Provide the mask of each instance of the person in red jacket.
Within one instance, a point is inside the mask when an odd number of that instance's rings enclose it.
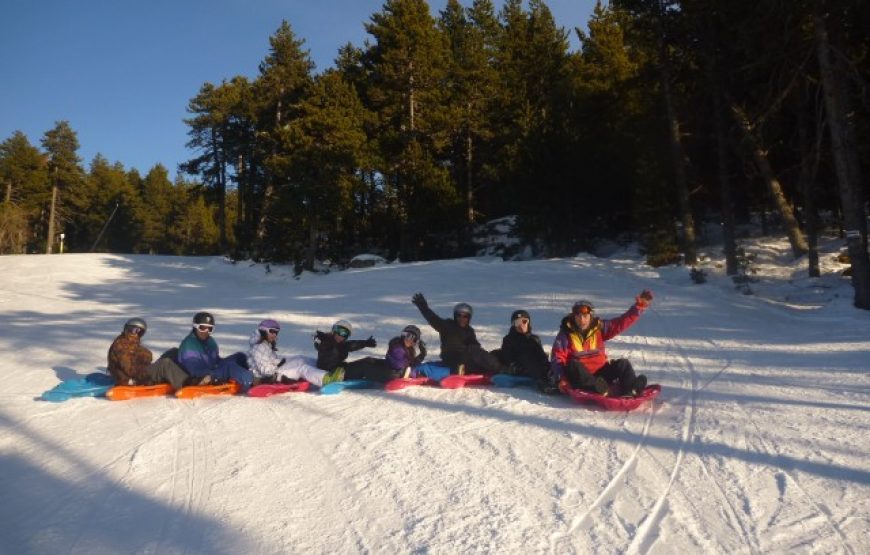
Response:
[[[596,316],[593,303],[586,300],[576,301],[570,313],[562,319],[559,333],[554,342],[551,354],[551,375],[561,389],[565,387],[590,390],[603,395],[608,394],[610,384],[618,383],[621,395],[638,395],[646,387],[647,379],[644,375],[636,375],[631,363],[626,359],[608,360],[605,349],[605,342],[621,333],[634,324],[652,300],[652,291],[644,290],[636,298],[635,304],[621,316],[606,321]]]

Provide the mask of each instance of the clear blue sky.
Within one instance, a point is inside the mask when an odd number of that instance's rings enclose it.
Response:
[[[1,0],[0,5],[0,142],[9,138],[18,129],[38,148],[45,132],[53,128],[56,121],[67,120],[79,136],[79,154],[87,168],[96,153],[144,174],[157,163],[162,163],[174,178],[178,163],[194,156],[184,145],[187,140],[186,106],[204,82],[218,83],[239,74],[255,78],[259,63],[268,53],[268,39],[286,18],[298,37],[304,39],[318,72],[332,65],[339,47],[348,42],[361,47],[367,36],[363,24],[384,5],[382,0]],[[558,24],[570,32],[571,49],[578,48],[574,27],[585,28],[596,0],[547,0]],[[429,0],[433,16],[443,9],[447,0]],[[502,1],[493,2],[500,9]]]

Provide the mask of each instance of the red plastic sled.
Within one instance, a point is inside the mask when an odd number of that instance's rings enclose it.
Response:
[[[385,385],[385,391],[395,391],[414,386],[433,385],[439,383],[424,376],[419,377],[411,378],[397,378],[387,381]]]
[[[564,386],[560,388],[566,394],[578,402],[586,404],[595,404],[608,411],[630,411],[651,400],[658,396],[661,390],[661,386],[657,384],[653,384],[646,387],[640,396],[635,397],[605,396],[592,392],[584,390],[574,389]]]
[[[470,386],[491,385],[490,376],[482,374],[466,374],[464,375],[451,375],[444,378],[440,381],[440,387],[450,389],[455,389]]]
[[[274,384],[262,384],[251,387],[248,391],[248,396],[255,397],[269,397],[273,395],[281,394],[289,392],[303,392],[308,390],[310,386],[310,383],[306,381],[299,381],[291,384],[276,383]]]

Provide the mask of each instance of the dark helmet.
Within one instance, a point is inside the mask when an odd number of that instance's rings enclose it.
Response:
[[[421,336],[421,332],[420,328],[414,325],[408,325],[403,329],[401,334],[403,338],[407,337],[412,338],[415,343],[420,340]]]
[[[193,320],[193,324],[206,324],[214,326],[215,322],[213,315],[207,312],[199,312],[194,315]]]
[[[144,335],[147,330],[147,324],[145,320],[141,318],[136,317],[130,319],[125,323],[124,327],[125,331],[131,332],[134,331],[140,336]]]
[[[466,314],[470,319],[473,314],[473,308],[468,304],[463,302],[455,305],[453,310],[454,320],[458,315],[462,314]]]
[[[527,319],[531,322],[530,314],[525,310],[521,309],[513,312],[510,321],[513,326],[517,320],[523,318]]]

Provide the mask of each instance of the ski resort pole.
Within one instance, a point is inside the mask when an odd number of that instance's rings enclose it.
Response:
[[[112,212],[106,221],[99,234],[92,246],[89,252],[94,252],[97,245],[114,216],[119,206],[119,202],[116,202],[115,206]]]

